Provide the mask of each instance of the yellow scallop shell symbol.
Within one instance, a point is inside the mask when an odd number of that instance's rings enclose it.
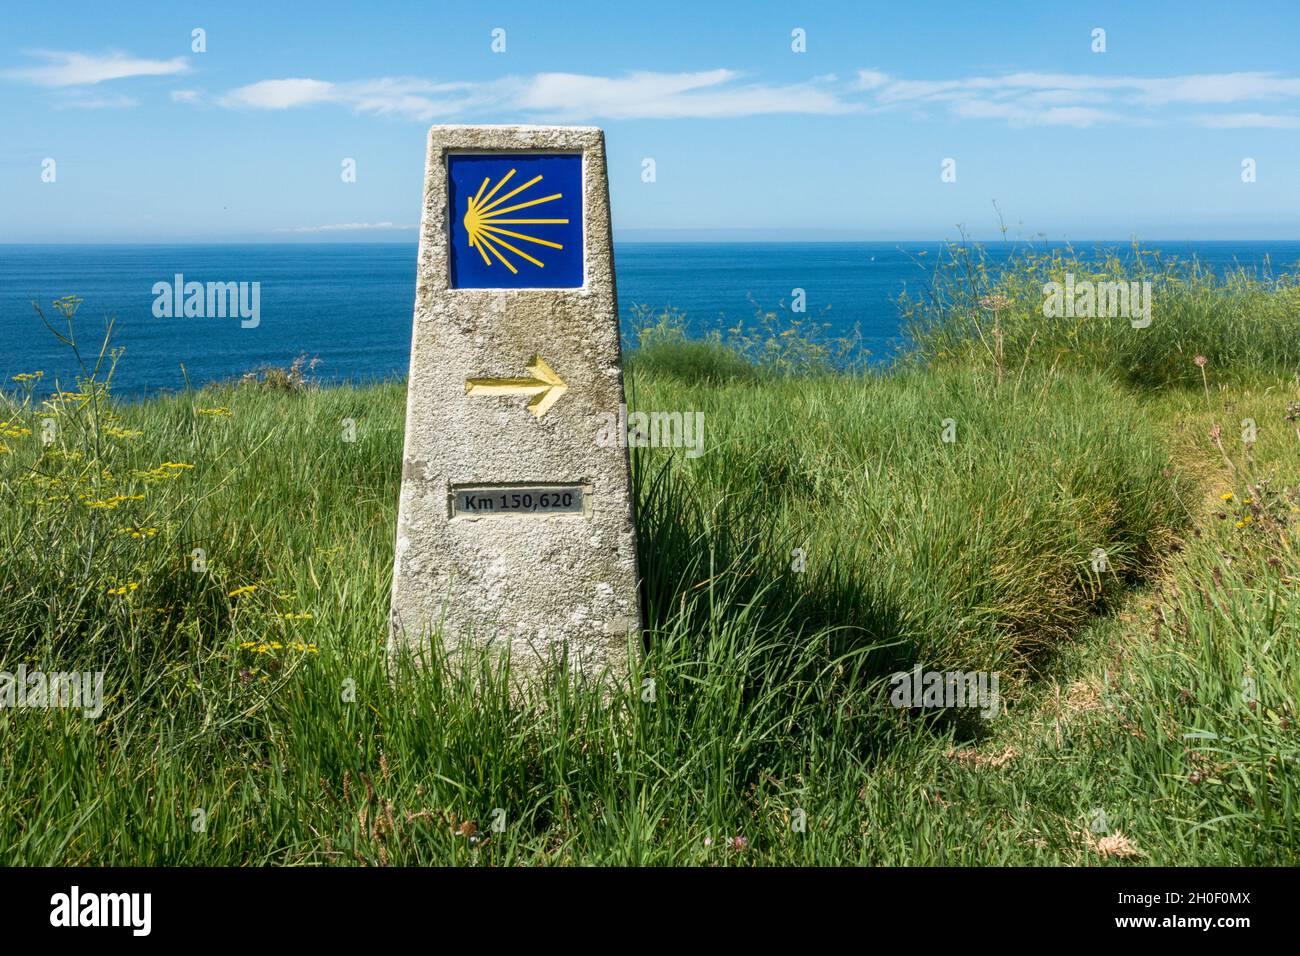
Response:
[[[507,214],[560,199],[563,195],[558,193],[505,206],[502,205],[541,181],[543,176],[539,175],[498,198],[492,199],[517,171],[512,169],[487,192],[491,177],[485,177],[477,194],[469,200],[462,220],[467,232],[469,245],[480,253],[487,265],[494,264],[488,253],[516,275],[518,271],[507,252],[516,255],[540,268],[544,266],[543,262],[508,242],[506,237],[556,249],[563,249],[561,244],[501,227],[535,224],[567,224],[570,220],[557,218],[501,218]]]

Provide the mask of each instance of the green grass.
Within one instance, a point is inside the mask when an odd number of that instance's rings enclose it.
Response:
[[[476,659],[389,674],[384,654],[404,410],[402,386],[314,389],[276,378],[121,405],[91,381],[47,406],[19,392],[0,416],[0,669],[105,670],[106,709],[96,722],[62,710],[0,710],[0,861],[12,864],[1090,864],[1294,863],[1300,843],[1295,787],[1300,562],[1296,552],[1300,438],[1287,403],[1300,401],[1284,355],[1235,351],[1231,373],[1212,363],[1187,383],[1163,350],[1135,375],[1123,338],[1041,361],[1033,331],[1015,356],[946,332],[889,373],[833,372],[837,351],[810,336],[682,342],[671,316],[643,339],[628,372],[632,408],[704,412],[707,454],[634,451],[648,650],[613,700],[558,673],[519,697],[505,672]],[[997,719],[891,708],[887,675],[918,663],[929,669],[997,670],[1007,711]],[[1242,418],[1259,424],[1253,446],[1236,440]],[[1035,289],[1027,282],[1012,307],[1029,315]],[[1114,843],[1088,829],[1102,809]],[[1180,356],[1188,331],[1161,333]],[[40,443],[43,418],[56,421],[54,444]],[[1219,423],[1224,453],[1206,435]]]
[[[936,266],[929,291],[903,299],[903,311],[917,348],[914,356],[925,364],[974,362],[1002,368],[1009,375],[1028,364],[1103,371],[1117,380],[1141,390],[1181,387],[1201,388],[1203,381],[1194,357],[1203,356],[1219,381],[1247,385],[1262,376],[1290,381],[1300,369],[1300,263],[1276,263],[1293,271],[1254,270],[1241,267],[1217,273],[1192,260],[1172,259],[1136,246],[1129,255],[1084,258],[1072,249],[1028,250],[1012,259],[1009,268],[994,268],[980,247],[950,246]],[[1118,281],[1151,283],[1151,326],[1135,330],[1128,318],[1044,318],[1045,282],[1062,282],[1069,273],[1076,283]]]
[[[669,608],[686,582],[732,573],[779,588],[774,603],[820,627],[839,627],[839,643],[892,643],[888,665],[1019,671],[1073,633],[1088,616],[1106,608],[1125,587],[1141,579],[1186,520],[1187,484],[1164,473],[1170,464],[1149,421],[1114,387],[1098,376],[1027,376],[999,390],[983,375],[958,368],[880,376],[803,375],[719,386],[687,383],[639,370],[632,383],[635,404],[654,409],[687,409],[704,413],[708,453],[696,459],[655,454],[641,469],[668,468],[667,489],[642,506],[643,564],[655,607]],[[1089,556],[1100,546],[1108,554],[1109,573],[1093,573]],[[804,551],[805,572],[791,572],[795,548]]]

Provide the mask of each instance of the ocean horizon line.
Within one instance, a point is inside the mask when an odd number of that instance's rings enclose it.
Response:
[[[1074,246],[1088,244],[1156,245],[1161,244],[1258,244],[1300,242],[1300,234],[1290,237],[1275,237],[1252,239],[1177,237],[1091,237],[1066,239],[997,237],[852,239],[768,238],[617,238],[613,239],[616,245],[894,245],[965,245],[976,244]],[[419,240],[389,241],[360,239],[282,240],[254,240],[214,239],[205,240],[79,241],[46,241],[0,242],[0,249],[41,247],[110,248],[210,247],[220,246],[311,247],[364,246],[417,247]]]

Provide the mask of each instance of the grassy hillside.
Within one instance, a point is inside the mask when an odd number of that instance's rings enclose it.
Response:
[[[0,669],[105,670],[105,710],[95,722],[63,710],[0,710],[0,860],[11,863],[219,864],[818,863],[1282,863],[1297,859],[1296,727],[1300,490],[1300,394],[1294,285],[1218,289],[1176,271],[1152,327],[1065,330],[1041,317],[1033,260],[995,283],[959,259],[917,317],[916,352],[888,373],[834,370],[842,352],[801,332],[685,342],[671,319],[648,329],[628,371],[632,409],[704,412],[706,454],[634,449],[648,648],[624,695],[611,702],[562,678],[512,698],[507,673],[473,665],[387,675],[384,650],[405,396],[400,385],[313,390],[284,375],[134,404],[114,403],[102,372],[45,404],[14,382],[0,436]],[[996,718],[890,707],[888,674],[915,667],[999,673],[1004,707]],[[1267,348],[1241,340],[1246,314]]]

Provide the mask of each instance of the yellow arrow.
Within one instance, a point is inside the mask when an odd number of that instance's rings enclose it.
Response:
[[[535,396],[528,406],[533,415],[541,419],[567,389],[567,385],[540,356],[535,355],[526,367],[532,378],[492,378],[470,379],[466,381],[466,394],[483,396],[496,395],[530,395]]]

